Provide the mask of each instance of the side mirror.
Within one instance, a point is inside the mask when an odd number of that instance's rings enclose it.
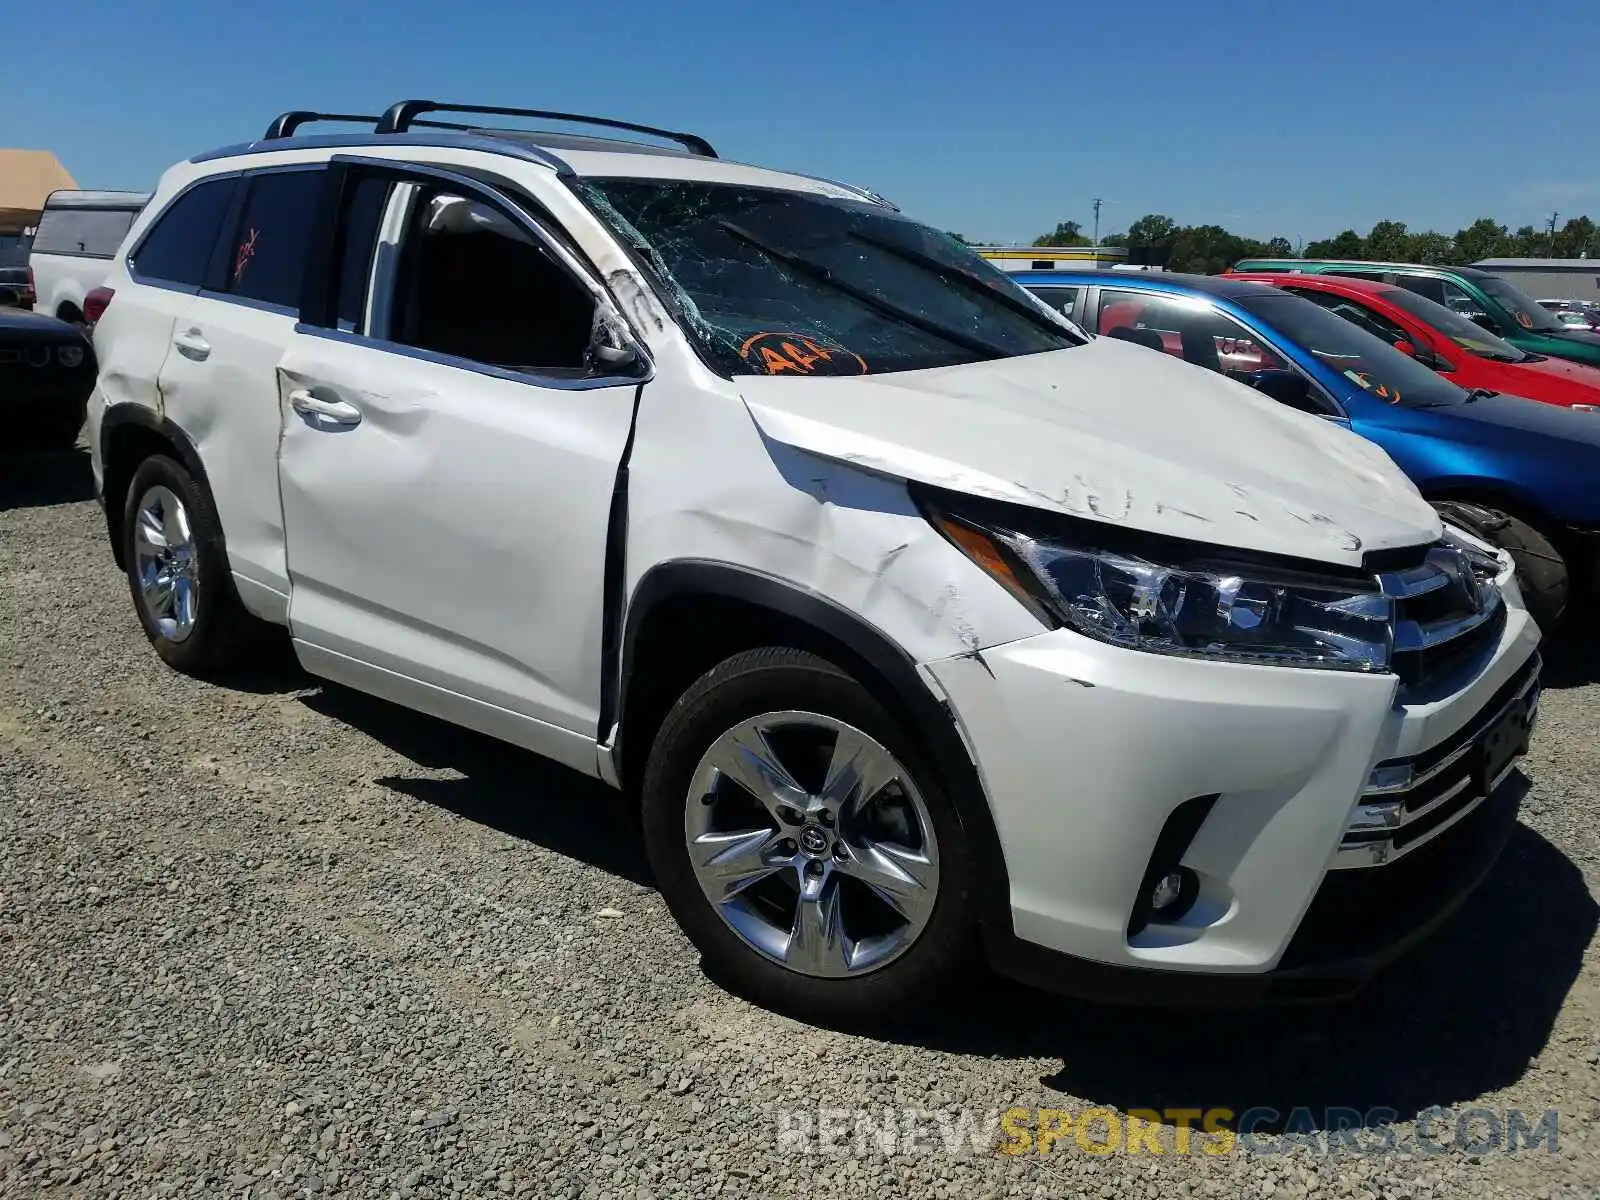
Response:
[[[7,307],[18,307],[21,302],[21,294],[17,289],[9,286],[0,285],[0,308]]]
[[[598,343],[591,348],[591,355],[596,362],[608,368],[619,371],[632,365],[638,361],[638,354],[632,345],[616,346]]]
[[[1486,313],[1478,312],[1469,314],[1469,319],[1474,323],[1488,331],[1498,335],[1499,330],[1492,318]]]
[[[1303,411],[1314,412],[1319,411],[1310,403],[1310,382],[1306,377],[1292,370],[1274,369],[1250,373],[1244,378],[1248,385],[1272,399]]]
[[[1405,340],[1393,343],[1395,350],[1412,358],[1422,365],[1436,371],[1449,370],[1449,364],[1430,349]]]
[[[603,375],[632,375],[643,361],[638,347],[620,319],[603,311],[597,314],[588,351],[588,359],[592,373]]]

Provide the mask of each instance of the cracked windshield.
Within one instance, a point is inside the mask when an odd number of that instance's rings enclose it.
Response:
[[[677,314],[709,365],[724,375],[847,375],[915,370],[1044,352],[1082,344],[1083,338],[997,270],[951,237],[874,204],[820,195],[700,182],[602,179],[581,184],[592,205],[621,233],[655,278],[657,290]]]

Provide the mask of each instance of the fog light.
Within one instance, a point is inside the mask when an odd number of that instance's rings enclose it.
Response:
[[[1160,878],[1156,883],[1150,895],[1150,907],[1158,913],[1176,903],[1182,895],[1184,881],[1181,872],[1171,872]]]
[[[1150,889],[1147,898],[1148,921],[1156,923],[1172,923],[1181,919],[1193,906],[1199,895],[1199,877],[1193,870],[1180,866],[1174,870],[1161,874]]]

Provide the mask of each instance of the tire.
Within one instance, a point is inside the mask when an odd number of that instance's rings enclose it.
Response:
[[[162,455],[145,459],[134,473],[125,501],[121,535],[131,595],[146,634],[161,659],[182,673],[203,677],[248,664],[259,645],[263,624],[244,609],[235,589],[225,553],[220,522],[208,490],[179,463]],[[174,554],[165,572],[172,602],[169,606],[154,599],[161,589],[147,589],[141,576],[161,577],[159,549],[141,524],[141,513],[159,513],[156,528]]]
[[[711,669],[688,689],[669,712],[651,748],[642,785],[641,812],[646,853],[663,897],[714,979],[763,1006],[824,1024],[864,1026],[925,1015],[973,963],[976,938],[970,866],[954,805],[915,742],[860,682],[821,657],[788,648],[768,647],[739,653]],[[758,769],[719,771],[717,762],[753,762],[726,757],[736,731],[771,756],[801,790],[746,788],[736,780],[771,780]],[[877,782],[870,792],[824,786],[830,760],[842,745],[854,746],[865,773]],[[704,884],[708,853],[690,850],[714,842],[731,848],[714,856],[720,868],[737,840],[748,849],[762,837],[769,857],[736,856],[730,865],[745,867],[735,885],[725,876]],[[832,941],[801,936],[805,889],[814,888],[811,930],[842,929],[847,937]],[[866,878],[899,895],[892,905]],[[711,893],[725,887],[730,898],[715,904]],[[811,805],[808,818],[795,810],[801,804]]]
[[[1482,523],[1481,537],[1511,554],[1516,566],[1516,577],[1526,607],[1546,638],[1555,633],[1568,606],[1570,593],[1569,565],[1558,547],[1537,528],[1517,517],[1500,510],[1485,509],[1495,519]]]

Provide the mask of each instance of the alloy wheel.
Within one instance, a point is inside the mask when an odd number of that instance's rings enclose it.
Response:
[[[908,771],[885,746],[858,728],[818,713],[785,711],[764,714],[737,724],[717,738],[699,761],[686,799],[684,829],[690,863],[703,892],[724,922],[746,945],[792,971],[820,978],[850,978],[883,966],[909,950],[928,923],[938,897],[940,870],[933,821]]]
[[[133,542],[136,574],[144,609],[160,635],[172,642],[183,642],[192,634],[199,612],[200,591],[198,554],[187,509],[179,497],[167,486],[157,485],[148,489],[139,500],[134,523]]]

